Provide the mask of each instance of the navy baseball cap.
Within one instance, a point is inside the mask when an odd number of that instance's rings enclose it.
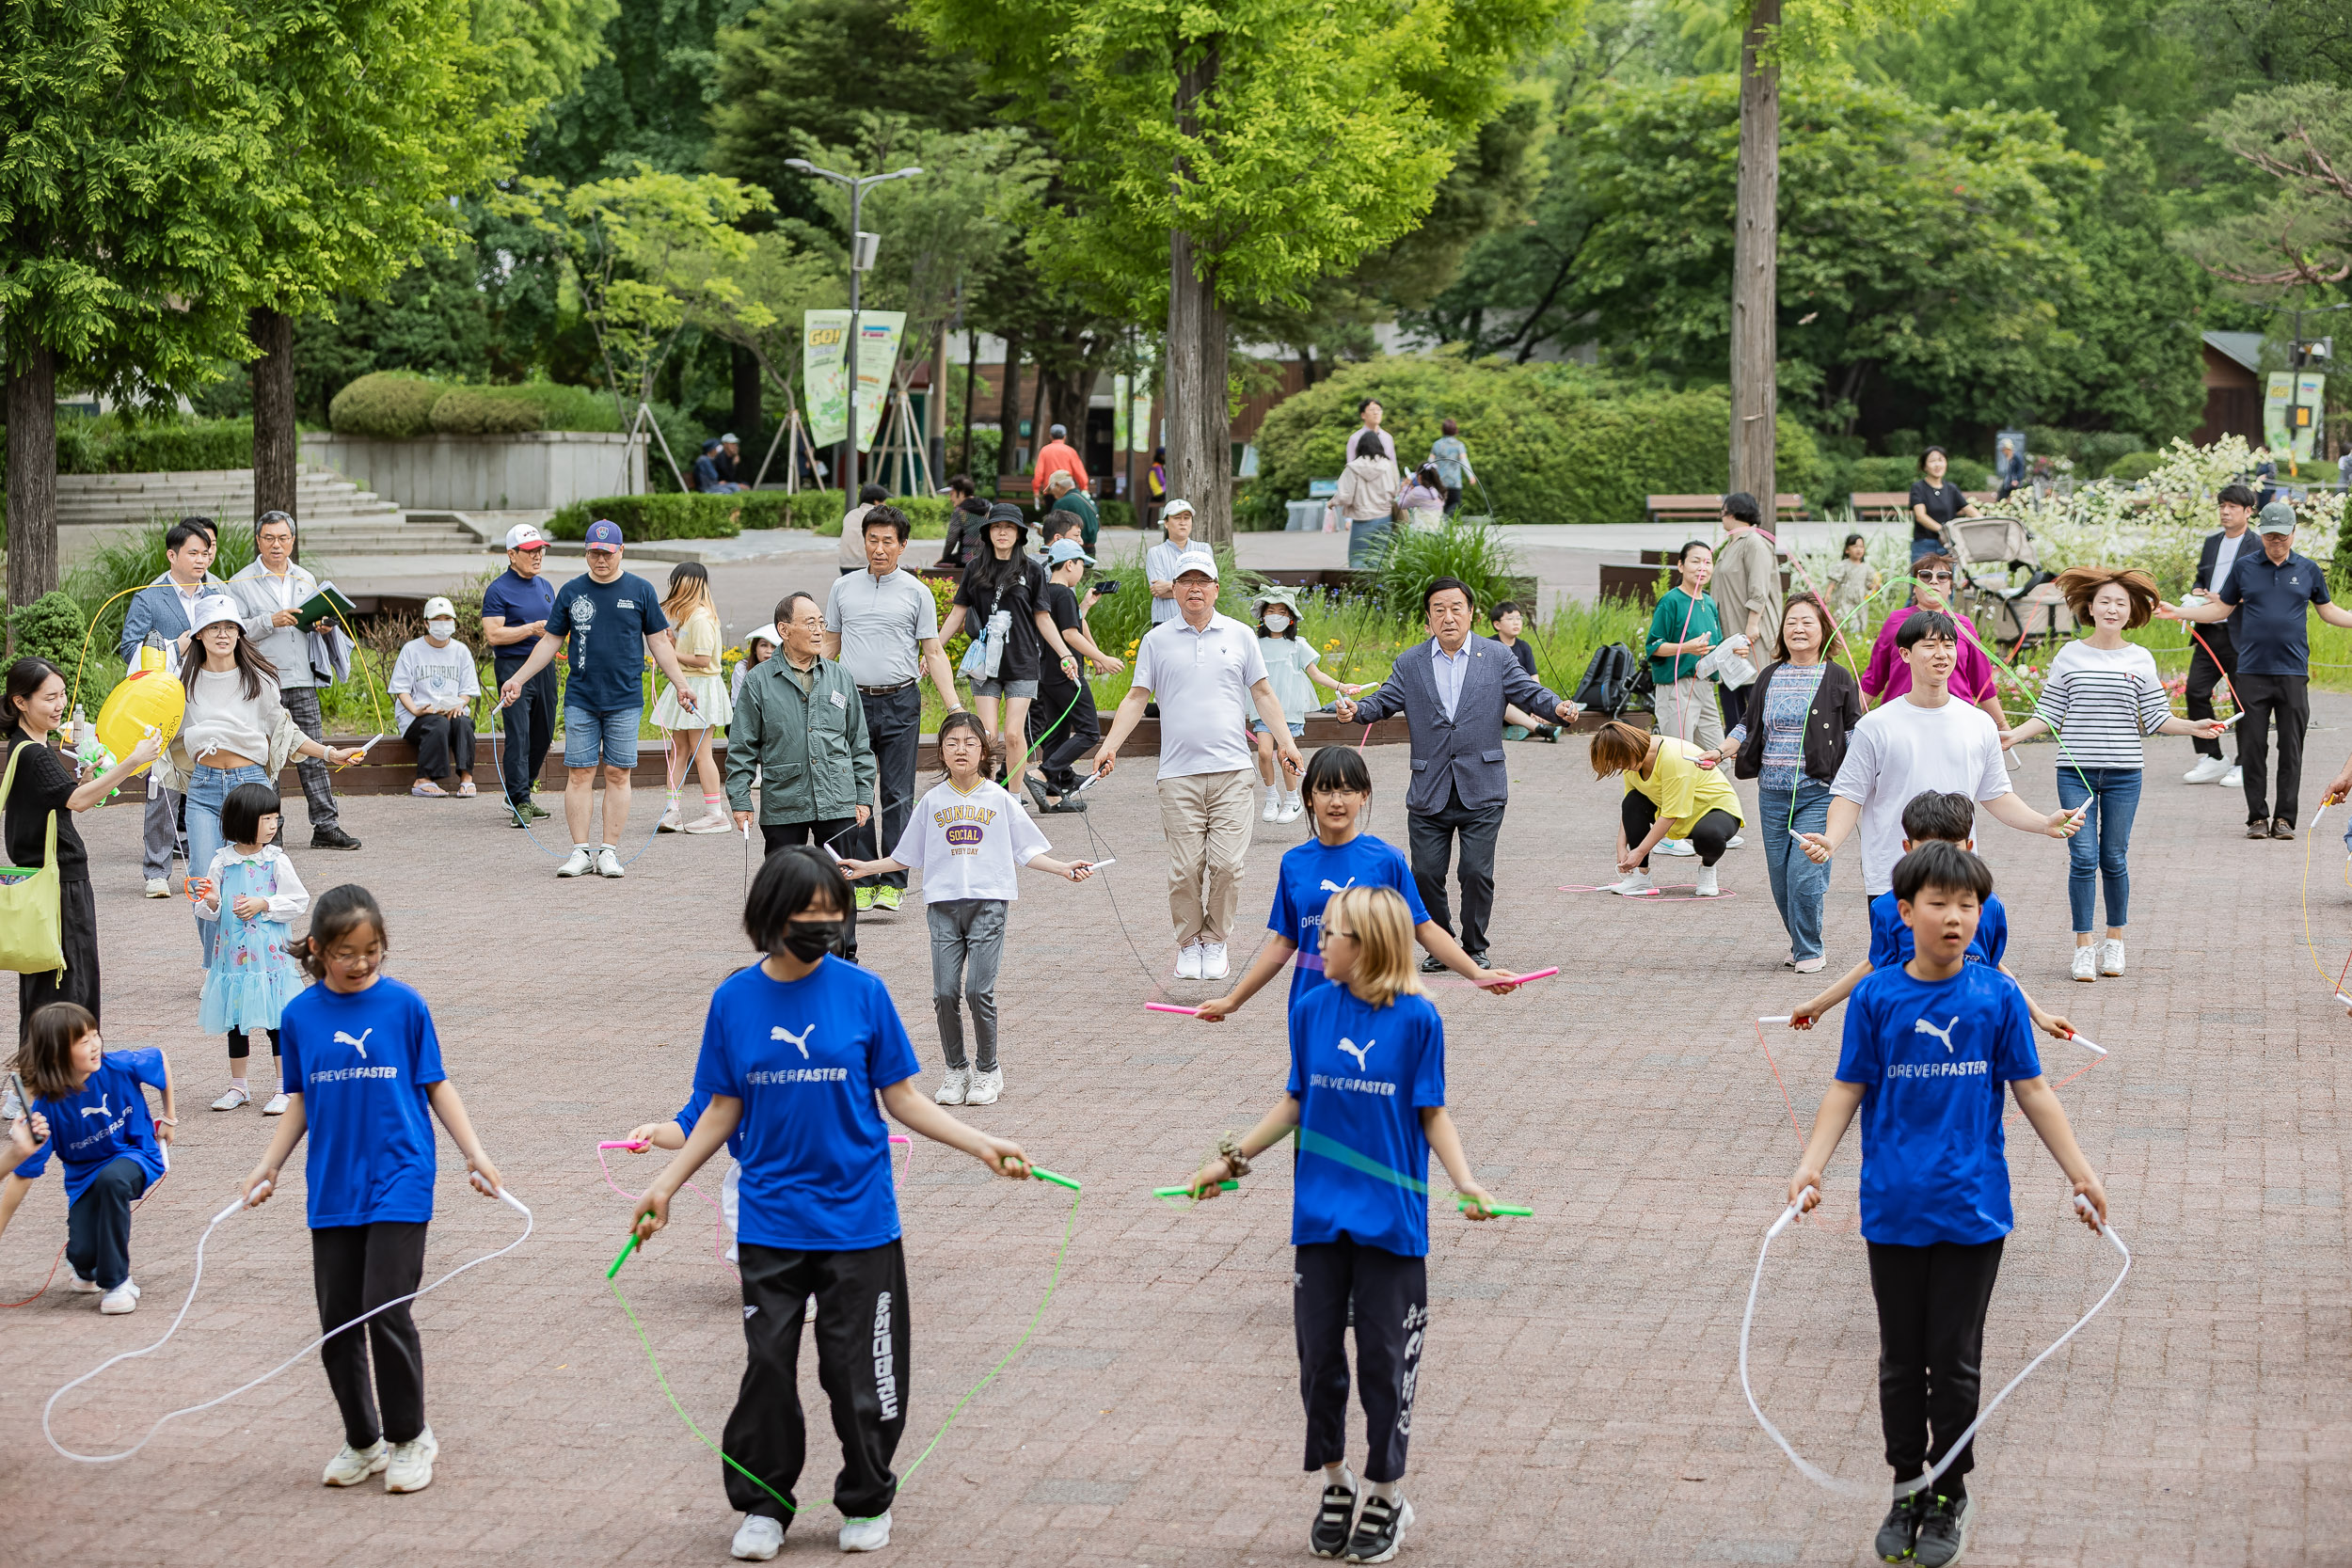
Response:
[[[624,542],[622,531],[617,524],[608,519],[596,519],[587,528],[584,546],[589,548],[608,548],[617,551],[622,550]]]

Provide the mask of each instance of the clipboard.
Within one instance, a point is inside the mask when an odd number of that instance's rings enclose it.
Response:
[[[320,589],[297,609],[294,626],[305,633],[313,630],[323,622],[347,621],[358,613],[352,602],[329,581],[321,584]]]

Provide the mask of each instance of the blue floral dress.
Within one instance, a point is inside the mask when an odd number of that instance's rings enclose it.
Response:
[[[308,908],[308,894],[282,853],[273,847],[249,859],[226,847],[215,858],[210,875],[215,885],[219,927],[200,1002],[199,1029],[209,1034],[278,1028],[283,1006],[309,984],[294,956],[289,920]],[[234,913],[235,901],[243,895],[275,900],[272,909],[256,918],[246,919]]]

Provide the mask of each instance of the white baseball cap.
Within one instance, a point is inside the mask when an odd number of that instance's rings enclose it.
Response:
[[[1172,499],[1165,504],[1162,513],[1163,517],[1178,513],[1194,514],[1194,508],[1189,502],[1181,499]]]
[[[422,608],[422,618],[429,622],[436,619],[455,619],[455,611],[452,601],[445,596],[437,595],[427,599]]]
[[[1219,581],[1217,563],[1213,553],[1204,549],[1188,547],[1178,555],[1175,564],[1175,576],[1178,579],[1189,573],[1200,572],[1213,582]]]
[[[507,549],[544,549],[548,544],[547,536],[535,526],[528,523],[516,524],[506,532],[504,543]]]

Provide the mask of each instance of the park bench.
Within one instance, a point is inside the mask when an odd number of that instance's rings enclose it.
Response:
[[[1857,521],[1901,521],[1909,515],[1909,491],[1854,492],[1850,495],[1850,504]],[[1965,499],[1982,508],[1994,504],[1996,492],[1963,492]]]
[[[1715,522],[1721,517],[1723,497],[1719,494],[1696,495],[1647,495],[1645,499],[1648,520],[1653,523],[1673,521]],[[1796,494],[1783,493],[1774,497],[1776,514],[1782,521],[1801,520],[1804,515],[1804,498]]]

